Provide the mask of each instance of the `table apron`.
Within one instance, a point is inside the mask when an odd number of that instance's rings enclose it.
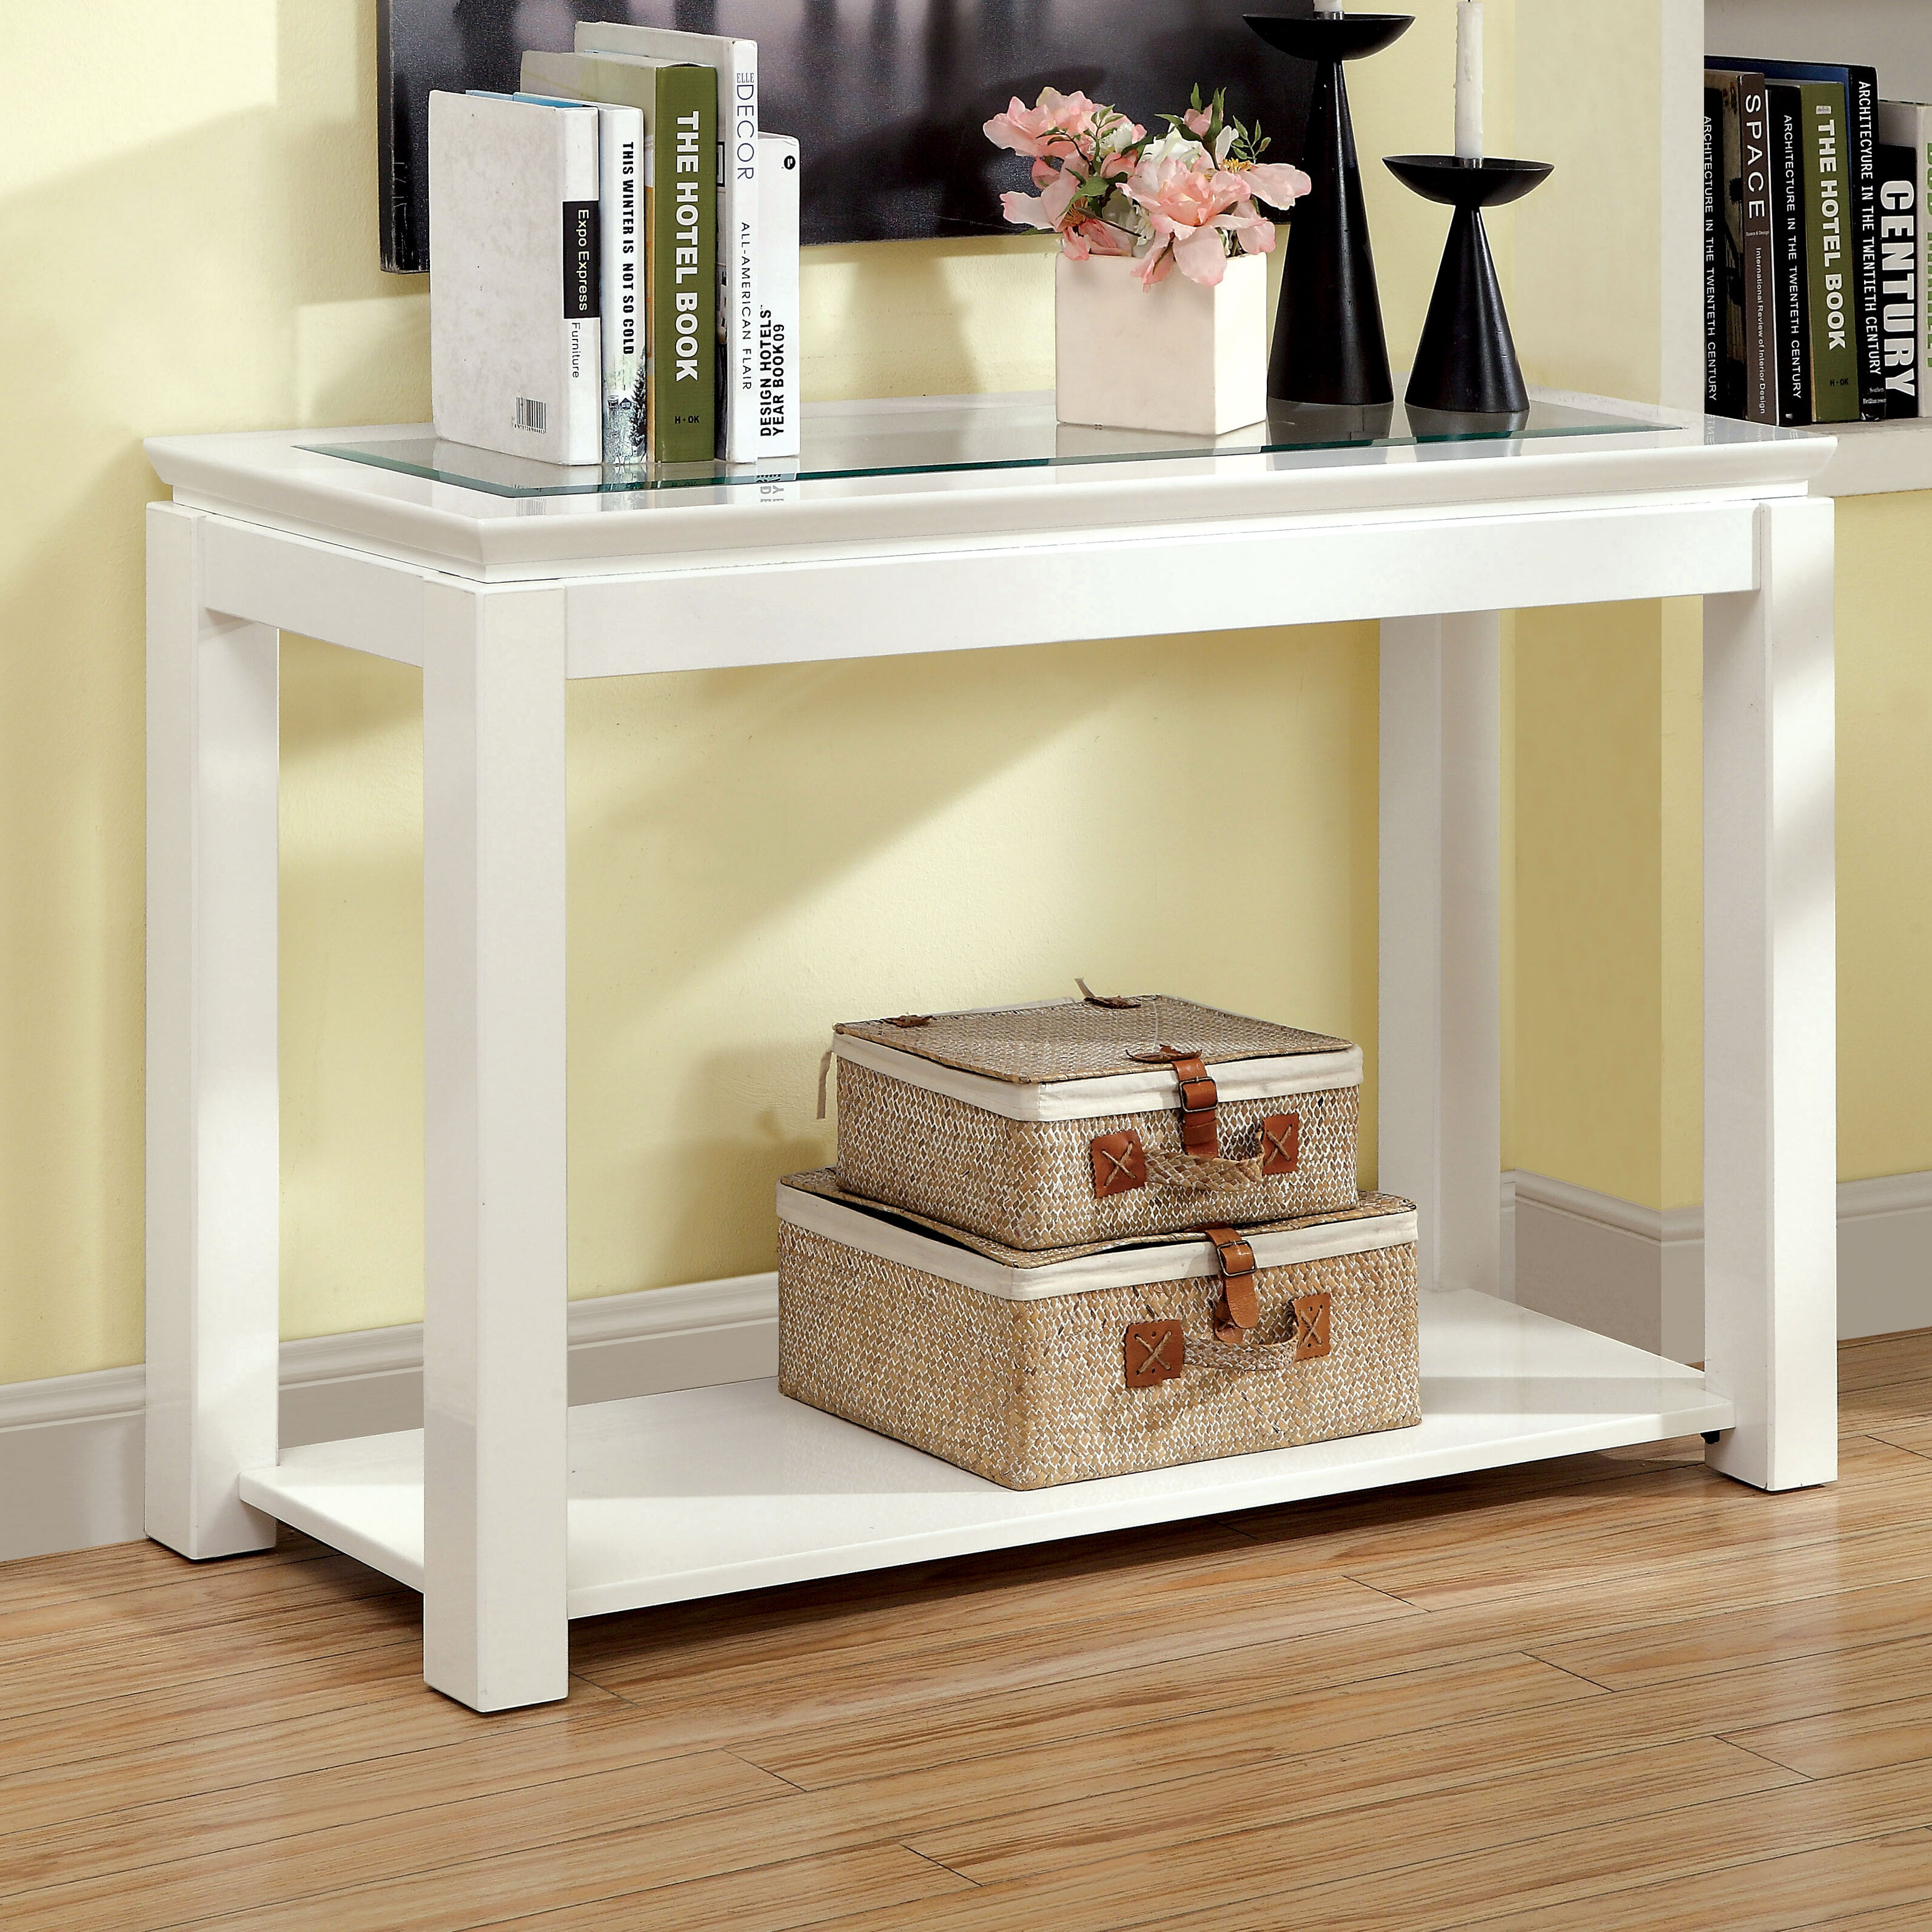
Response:
[[[1747,591],[1758,587],[1757,500],[1660,499],[1653,504],[1340,523],[1216,526],[1039,541],[1022,538],[877,554],[838,553],[550,580],[566,599],[567,676],[590,677],[1524,608]],[[484,596],[528,592],[533,584],[485,585],[217,515],[205,530],[204,595],[210,610],[419,666],[424,584],[463,581]]]
[[[1756,587],[1757,502],[1745,500],[1528,516],[1518,514],[1408,522],[1228,530],[856,558],[826,559],[566,582],[568,676],[580,677],[1292,626],[1732,592]]]

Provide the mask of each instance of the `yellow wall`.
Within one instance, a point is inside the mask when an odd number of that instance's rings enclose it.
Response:
[[[1512,1119],[1504,1163],[1653,1207],[1678,1206],[1700,1199],[1700,728],[1701,628],[1696,604],[1651,602],[1516,614],[1511,732],[1515,756]]]
[[[829,1146],[811,1106],[817,1052],[832,1018],[905,1005],[1020,998],[1090,979],[1172,985],[1373,1041],[1374,636],[1363,626],[577,686],[572,701],[573,1292],[598,1294],[766,1265],[770,1177]],[[104,0],[86,13],[88,113],[55,86],[19,92],[0,128],[0,348],[10,380],[0,496],[0,811],[6,864],[0,968],[0,1382],[129,1363],[140,1357],[141,526],[144,434],[420,418],[427,412],[425,290],[375,268],[371,0],[199,0],[192,9]],[[292,1336],[412,1318],[421,1276],[420,700],[414,674],[291,638],[284,648],[284,1330]],[[1541,928],[1576,914],[1555,881],[1574,854],[1546,812],[1564,776],[1539,717],[1601,743],[1602,807],[1577,808],[1569,840],[1640,915],[1578,930],[1629,933],[1641,971],[1610,992],[1670,1033],[1682,973],[1682,758],[1656,749],[1658,720],[1685,742],[1682,617],[1524,620],[1512,650],[1524,908],[1514,913],[1522,1052],[1562,1036],[1566,954]],[[819,397],[1046,386],[1051,261],[1035,242],[816,250],[806,268],[807,385]],[[1922,877],[1928,676],[1912,662],[1929,586],[1891,555],[1918,511],[1856,506],[1844,521],[1846,578],[1893,575],[1848,621],[1846,725],[1871,752],[1848,759],[1845,826],[1875,826]],[[1924,979],[1924,919],[1877,871],[1846,881],[1846,983],[1869,1003],[1847,1045],[1847,1172],[1928,1166],[1910,992]],[[1520,1091],[1524,1164],[1660,1201],[1682,1164],[1672,1049],[1652,1040],[1626,1064],[1607,1051]],[[1447,2],[1354,78],[1358,137],[1367,155],[1447,145],[1451,20]],[[1394,359],[1407,360],[1445,224],[1370,162],[1366,176]],[[1234,724],[1252,746],[1209,812],[1185,812],[1162,779],[1177,735]],[[62,9],[0,0],[11,73],[68,73],[76,29]],[[1180,904],[1218,893],[1252,909],[1243,943],[1205,954],[1173,938]],[[1491,0],[1491,145],[1511,146],[1512,7]],[[1579,162],[1527,207],[1570,227],[1604,195]],[[1517,292],[1532,369],[1562,317]],[[1628,1120],[1588,1138],[1606,1110],[1654,1119],[1654,1150]],[[1612,757],[1601,726],[1612,712],[1634,762]],[[1618,675],[1632,622],[1646,662]],[[1508,220],[1495,232],[1507,280],[1514,254]]]
[[[1516,106],[1517,148],[1491,147],[1552,163],[1552,178],[1516,208],[1515,233],[1519,258],[1536,270],[1519,276],[1511,296],[1511,320],[1529,382],[1598,394],[1657,400],[1660,378],[1656,184],[1662,108],[1656,80],[1660,8],[1682,0],[1522,0],[1516,13],[1516,60],[1523,75],[1544,76],[1540,84],[1526,86]]]
[[[1510,732],[1514,753],[1514,961],[1508,1000],[1505,1163],[1658,1208],[1701,1198],[1700,777],[1700,628],[1697,608],[1650,602],[1518,616]],[[1523,0],[1516,13],[1516,60],[1523,74],[1568,76],[1568,83],[1526,86],[1517,107],[1520,152],[1555,164],[1552,179],[1516,211],[1518,261],[1511,313],[1528,380],[1551,387],[1652,401],[1662,400],[1658,190],[1664,129],[1657,73],[1670,0]]]
[[[1846,1180],[1932,1169],[1932,493],[1841,500],[1838,505],[1838,673],[1840,1172]]]
[[[829,1144],[810,1106],[816,1052],[832,1019],[879,1009],[1056,992],[1077,972],[1118,983],[1164,982],[1363,1036],[1373,1034],[1373,634],[1360,627],[576,687],[572,700],[573,1288],[584,1294],[766,1265],[770,1177]],[[0,1036],[5,1157],[0,1166],[0,1382],[136,1361],[141,1353],[141,502],[162,494],[139,448],[144,434],[420,418],[427,413],[427,292],[376,267],[372,0],[199,0],[192,9],[107,0],[87,14],[87,113],[55,86],[19,92],[0,128],[0,350],[10,374],[0,544],[6,881]],[[289,638],[284,666],[284,1329],[292,1336],[412,1318],[421,1303],[420,701],[412,673]],[[1048,386],[1051,262],[1037,241],[1012,240],[816,251],[806,268],[807,387],[818,397]],[[1448,9],[1390,55],[1359,124],[1370,154],[1447,136]],[[1442,221],[1370,170],[1385,260],[1422,266],[1388,278],[1390,332],[1400,361],[1418,326]],[[1159,781],[1177,736],[1239,723],[1256,747],[1208,815],[1188,817]],[[61,10],[4,0],[10,73],[68,73],[76,28]],[[1207,961],[1175,939],[1178,887],[1255,904],[1244,941]],[[1259,862],[1226,850],[1228,826],[1263,830]],[[1428,82],[1429,114],[1402,112]]]

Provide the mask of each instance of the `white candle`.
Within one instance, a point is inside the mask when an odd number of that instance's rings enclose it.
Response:
[[[1459,158],[1475,160],[1483,156],[1483,0],[1457,0],[1457,56],[1456,96],[1456,153]]]

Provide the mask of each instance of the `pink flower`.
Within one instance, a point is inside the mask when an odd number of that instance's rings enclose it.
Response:
[[[1262,163],[1237,172],[1234,176],[1246,194],[1282,210],[1290,208],[1294,202],[1310,192],[1312,184],[1310,178],[1299,168],[1288,164]]]
[[[1256,196],[1279,207],[1288,207],[1312,185],[1300,170],[1285,166],[1224,166],[1196,140],[1177,131],[1147,148],[1124,192],[1144,212],[1154,244],[1138,270],[1143,286],[1151,289],[1177,267],[1196,284],[1214,287],[1222,280],[1228,253],[1266,254],[1275,247],[1274,224],[1256,206]]]
[[[1138,238],[1131,232],[1098,218],[1090,218],[1070,224],[1062,229],[1064,251],[1071,260],[1086,260],[1089,255],[1127,257],[1134,254]]]
[[[1184,113],[1180,118],[1190,132],[1198,137],[1204,137],[1211,125],[1213,116],[1211,109],[1204,108],[1194,110]]]
[[[1265,254],[1272,252],[1276,244],[1275,224],[1258,212],[1251,220],[1242,220],[1238,207],[1231,215],[1236,225],[1227,231],[1235,235],[1244,254]]]
[[[1147,154],[1124,191],[1146,214],[1155,244],[1139,272],[1144,286],[1151,288],[1178,265],[1192,280],[1212,287],[1222,279],[1226,254],[1223,233],[1234,232],[1240,224],[1228,212],[1243,203],[1250,220],[1254,213],[1237,176],[1213,166],[1204,150],[1192,142],[1183,145],[1170,140]]]
[[[1036,106],[1029,110],[1016,95],[1011,98],[1007,110],[984,124],[984,134],[995,145],[1029,157],[1067,157],[1076,153],[1078,142],[1090,132],[1098,109],[1082,92],[1064,96],[1050,87],[1043,89]]]
[[[1006,111],[984,124],[988,139],[1031,160],[1030,178],[1038,194],[1007,193],[1001,196],[1005,217],[1012,224],[1059,233],[1064,252],[1078,260],[1093,254],[1132,256],[1143,238],[1137,214],[1122,199],[1117,185],[1132,173],[1145,141],[1145,130],[1111,107],[1094,103],[1080,92],[1066,95],[1048,86],[1030,110],[1015,96]]]
[[[1031,196],[1011,191],[1001,196],[1002,208],[1009,223],[1051,232],[1059,228],[1081,184],[1071,171],[1061,171],[1049,180],[1039,195]]]

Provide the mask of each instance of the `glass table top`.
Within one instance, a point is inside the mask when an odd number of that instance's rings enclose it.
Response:
[[[1279,406],[1267,421],[1216,439],[1060,424],[1050,394],[998,398],[919,399],[904,404],[808,405],[802,414],[802,456],[766,465],[712,463],[658,466],[554,465],[416,434],[297,446],[305,452],[508,499],[592,496],[852,478],[1034,470],[1242,456],[1295,456],[1318,452],[1472,442],[1495,444],[1655,431],[1671,424],[1538,399],[1520,423],[1410,411],[1401,401],[1373,409]]]

